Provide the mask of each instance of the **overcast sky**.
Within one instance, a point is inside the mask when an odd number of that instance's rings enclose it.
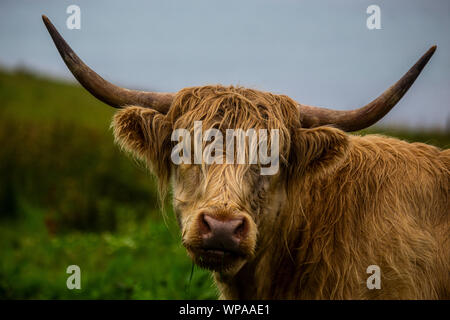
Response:
[[[41,20],[41,14],[46,14],[82,59],[98,73],[112,82],[133,88],[176,91],[184,87],[220,83],[226,85],[233,84],[289,95],[300,103],[346,109],[362,106],[373,99],[402,76],[431,45],[438,44],[437,51],[419,78],[395,109],[384,118],[383,123],[426,127],[437,126],[444,128],[450,124],[450,0],[404,0],[388,1],[342,0],[312,1],[277,0],[230,0],[224,1],[202,0],[115,1],[107,0],[62,1],[36,0],[0,0],[0,65],[11,67],[22,65],[53,76],[74,80],[60,58]],[[70,30],[66,27],[67,7],[76,3],[81,9],[81,30]],[[369,30],[366,25],[368,5],[377,4],[381,10],[381,30]]]

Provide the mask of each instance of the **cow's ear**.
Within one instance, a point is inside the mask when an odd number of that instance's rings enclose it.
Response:
[[[156,111],[151,109],[133,106],[129,106],[117,112],[114,117],[111,125],[113,129],[116,143],[125,150],[131,153],[138,158],[146,161],[152,171],[160,177],[166,178],[169,170],[170,142],[171,126],[164,115]]]
[[[319,128],[307,129],[299,128],[294,131],[292,138],[292,148],[290,154],[290,164],[297,173],[323,174],[334,168],[346,158],[349,146],[349,138],[343,131],[330,127],[317,127]]]

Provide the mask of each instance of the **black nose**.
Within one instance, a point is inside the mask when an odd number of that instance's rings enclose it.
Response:
[[[244,217],[241,216],[229,218],[215,217],[207,214],[203,214],[199,222],[200,224],[200,232],[203,242],[203,249],[237,252],[239,247],[239,243],[246,233],[246,225]]]

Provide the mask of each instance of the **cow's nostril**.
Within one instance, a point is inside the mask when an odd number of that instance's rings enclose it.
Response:
[[[206,214],[201,215],[199,229],[205,248],[214,249],[222,249],[232,251],[234,251],[238,249],[241,239],[244,238],[247,232],[248,225],[245,221],[244,217],[234,217],[232,218],[216,217]]]
[[[201,236],[207,235],[207,234],[211,233],[211,228],[206,219],[205,218],[205,214],[201,214],[201,216],[199,220],[199,232]]]
[[[207,214],[203,214],[202,222],[205,224],[203,228],[207,231],[206,233],[210,232],[214,234],[223,234],[227,235],[232,236],[236,235],[242,231],[241,229],[244,225],[244,221],[243,217],[223,218],[218,218],[211,216]]]
[[[247,233],[248,229],[248,224],[246,221],[246,219],[242,219],[241,223],[238,225],[234,231],[234,236],[235,236],[241,239],[245,237]]]

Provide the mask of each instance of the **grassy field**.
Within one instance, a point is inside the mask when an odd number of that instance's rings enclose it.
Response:
[[[0,71],[0,298],[49,299],[216,299],[217,294],[209,273],[193,266],[180,243],[180,236],[169,205],[164,220],[158,206],[154,179],[149,175],[141,164],[132,161],[115,146],[109,126],[113,110],[94,99],[79,86],[46,79],[23,71],[10,72]],[[444,148],[450,146],[450,134],[443,132],[410,132],[393,128],[365,130],[362,134],[378,132],[408,140],[431,143]],[[74,264],[81,267],[81,290],[68,290],[66,286],[66,267]]]
[[[141,164],[132,161],[114,145],[109,125],[113,111],[84,92],[81,87],[40,78],[25,72],[8,73],[3,71],[0,76],[0,298],[141,299],[216,299],[217,294],[209,273],[194,267],[181,245],[179,232],[169,205],[164,222],[158,206],[154,179],[149,175]],[[81,290],[68,290],[66,286],[66,267],[74,264],[81,267]]]

